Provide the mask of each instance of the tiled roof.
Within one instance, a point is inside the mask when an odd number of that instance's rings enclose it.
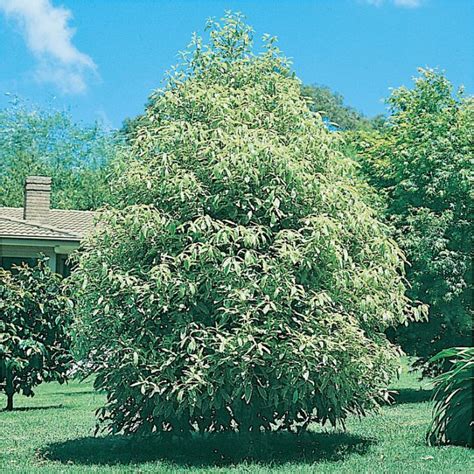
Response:
[[[91,231],[94,225],[94,213],[90,211],[62,210],[50,209],[47,222],[39,222],[23,219],[23,208],[18,208],[0,207],[0,237],[39,239],[45,239],[78,241]]]

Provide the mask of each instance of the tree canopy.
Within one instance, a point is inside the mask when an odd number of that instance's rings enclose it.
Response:
[[[354,108],[345,104],[343,96],[337,92],[333,92],[328,86],[312,85],[302,85],[302,92],[303,96],[308,98],[310,110],[319,113],[326,122],[332,127],[336,129],[345,131],[369,129],[373,128],[377,129],[384,125],[384,116],[379,115],[371,119],[368,118]]]
[[[109,175],[112,171],[110,165],[117,152],[117,140],[114,134],[107,132],[99,125],[88,126],[75,123],[67,112],[41,109],[16,99],[10,106],[0,110],[0,206],[22,207],[23,203],[23,187],[26,176],[35,174],[51,176],[53,181],[52,205],[57,208],[74,209],[95,209],[107,202],[110,195]]]
[[[392,111],[387,125],[381,133],[365,133],[359,143],[362,169],[372,185],[385,196],[387,220],[395,227],[395,237],[406,253],[409,263],[407,277],[410,283],[409,296],[430,305],[429,321],[398,329],[396,338],[408,352],[418,355],[423,362],[444,348],[469,344],[472,327],[472,283],[471,250],[472,221],[470,217],[470,204],[472,200],[472,164],[474,145],[474,103],[472,98],[453,93],[453,86],[441,72],[421,69],[413,90],[403,87],[395,90],[388,101]]]

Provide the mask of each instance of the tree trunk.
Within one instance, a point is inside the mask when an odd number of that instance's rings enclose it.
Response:
[[[13,375],[9,369],[7,367],[6,379],[6,383],[5,392],[7,396],[7,401],[6,410],[8,411],[12,411],[13,409],[13,400],[14,392],[13,379]]]
[[[13,411],[13,393],[9,393],[8,395],[7,393],[7,401],[6,410],[9,411]]]

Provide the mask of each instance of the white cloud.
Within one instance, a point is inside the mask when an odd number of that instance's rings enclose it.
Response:
[[[20,27],[26,43],[30,50],[38,60],[38,66],[36,72],[36,77],[39,81],[53,83],[64,93],[81,93],[87,89],[86,79],[87,74],[96,72],[97,67],[91,57],[79,51],[71,42],[76,31],[68,25],[72,17],[71,11],[61,7],[52,6],[51,0],[0,0],[0,10],[17,22]]]
[[[97,120],[102,126],[104,129],[109,131],[114,129],[114,127],[112,121],[105,110],[102,108],[100,108],[95,111],[95,115]]]
[[[416,8],[421,6],[424,0],[362,0],[364,1],[364,3],[375,6],[379,7],[386,3],[391,3],[397,7],[408,8]]]

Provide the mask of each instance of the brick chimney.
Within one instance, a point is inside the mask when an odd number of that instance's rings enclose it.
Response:
[[[42,176],[28,176],[25,181],[24,204],[24,219],[39,222],[43,222],[47,220],[50,208],[51,184],[51,178]]]

